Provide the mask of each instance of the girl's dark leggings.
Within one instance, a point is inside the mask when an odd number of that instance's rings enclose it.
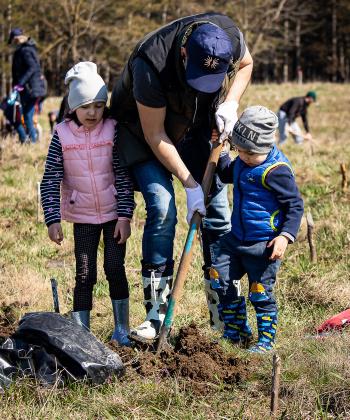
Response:
[[[109,285],[109,291],[111,299],[123,299],[129,297],[128,284],[124,265],[124,261],[126,249],[126,243],[118,245],[117,240],[113,237],[116,224],[116,220],[101,224],[86,224],[74,223],[74,235],[76,266],[76,283],[74,291],[73,311],[92,310],[92,296],[93,288],[97,280],[97,252],[99,244],[101,232],[103,232],[104,248],[104,269]]]

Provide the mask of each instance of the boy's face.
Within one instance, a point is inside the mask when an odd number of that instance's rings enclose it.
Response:
[[[241,160],[247,165],[251,167],[254,167],[259,165],[263,163],[266,159],[268,155],[267,153],[263,154],[260,154],[248,151],[235,147],[234,149],[238,154]]]

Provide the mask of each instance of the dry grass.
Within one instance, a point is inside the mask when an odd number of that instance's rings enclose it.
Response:
[[[349,279],[350,236],[347,229],[350,224],[350,193],[341,194],[339,164],[343,162],[350,166],[350,133],[347,122],[350,105],[350,87],[346,85],[319,84],[300,86],[290,84],[251,86],[243,99],[241,110],[248,105],[263,104],[276,111],[279,104],[290,96],[301,95],[311,88],[317,90],[320,99],[318,105],[310,108],[310,122],[316,141],[315,154],[311,156],[309,145],[295,146],[290,140],[283,149],[294,165],[307,210],[311,210],[316,224],[318,265],[310,264],[307,242],[300,241],[289,249],[287,258],[281,270],[276,290],[280,309],[280,324],[278,336],[278,350],[282,359],[282,385],[280,414],[289,419],[350,418],[350,397],[349,334],[335,335],[320,341],[308,337],[325,318],[349,307],[350,297]],[[193,394],[190,383],[183,380],[171,379],[161,381],[136,378],[91,388],[84,384],[72,385],[65,389],[44,390],[26,379],[14,385],[2,399],[2,418],[128,418],[139,419],[170,418],[174,419],[219,418],[266,419],[269,414],[269,394],[271,367],[271,358],[251,357],[237,350],[239,356],[250,360],[252,374],[249,380],[230,392],[220,388],[202,397]],[[37,222],[36,183],[41,179],[49,140],[46,116],[48,111],[57,107],[57,99],[48,99],[41,119],[45,130],[45,139],[38,145],[20,147],[13,139],[4,141],[0,174],[0,303],[8,304],[19,301],[18,316],[28,311],[51,310],[50,276],[58,279],[62,312],[71,310],[74,281],[74,264],[71,225],[64,224],[65,241],[60,248],[49,242],[45,226]],[[200,249],[196,248],[194,263],[185,286],[184,294],[175,322],[175,328],[193,321],[212,337],[217,337],[208,327],[206,307],[202,284]],[[126,265],[131,291],[131,325],[143,321],[142,289],[140,281],[140,246],[145,215],[141,195],[137,194],[138,206],[133,224],[133,235],[129,241]],[[99,263],[99,280],[94,292],[95,301],[92,319],[92,331],[102,340],[107,341],[112,329],[112,314],[100,258]],[[179,221],[175,246],[175,257],[178,264],[186,232],[184,193],[176,182]],[[232,350],[231,346],[224,343],[225,348]]]

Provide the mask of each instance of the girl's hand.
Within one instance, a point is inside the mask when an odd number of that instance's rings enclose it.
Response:
[[[271,260],[275,260],[282,259],[286,250],[288,243],[288,239],[284,236],[280,235],[275,238],[268,243],[267,246],[268,248],[272,246],[273,246],[273,248],[272,253],[269,259]]]
[[[118,244],[122,244],[125,243],[130,236],[131,234],[130,220],[126,219],[118,219],[117,223],[116,224],[114,234],[114,238],[116,238]]]
[[[62,229],[61,224],[62,223],[52,223],[48,228],[48,235],[51,241],[55,242],[56,244],[60,245],[64,238]]]
[[[211,142],[217,142],[219,140],[219,136],[220,134],[217,129],[213,129],[211,135]]]

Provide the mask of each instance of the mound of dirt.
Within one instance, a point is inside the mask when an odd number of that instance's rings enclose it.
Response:
[[[0,337],[4,338],[9,336],[14,333],[17,327],[20,315],[20,308],[23,306],[28,306],[27,302],[22,305],[20,302],[16,301],[9,304],[2,303],[0,307]]]
[[[146,349],[146,351],[140,352],[140,348],[130,348],[120,347],[113,344],[111,346],[119,355],[127,368],[127,372],[131,373],[130,369],[144,377],[156,376],[159,377],[171,377],[186,378],[198,384],[206,385],[211,384],[220,384],[233,385],[245,379],[248,374],[248,367],[246,362],[224,352],[218,343],[211,341],[206,337],[200,333],[195,325],[191,325],[181,329],[178,336],[176,338],[174,347],[168,347],[161,352],[159,356]],[[145,350],[144,346],[141,350]]]

